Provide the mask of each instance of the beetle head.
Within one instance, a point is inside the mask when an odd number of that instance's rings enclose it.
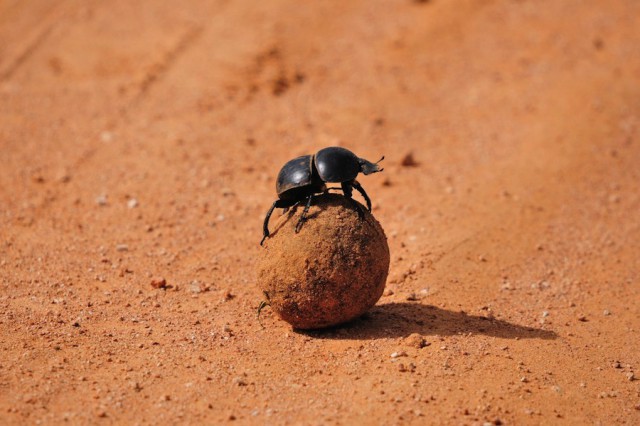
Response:
[[[384,155],[378,162],[374,163],[370,162],[370,161],[360,158],[358,160],[361,168],[361,172],[365,175],[368,175],[374,173],[383,171],[384,169],[379,166],[378,163],[384,159]]]

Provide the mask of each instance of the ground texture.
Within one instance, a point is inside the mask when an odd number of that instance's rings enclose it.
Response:
[[[9,424],[52,423],[195,423],[228,421],[275,424],[550,424],[640,424],[640,191],[640,3],[634,0],[590,1],[289,1],[173,1],[0,0],[0,422]],[[262,297],[255,279],[262,220],[275,197],[275,175],[288,159],[339,144],[374,162],[384,153],[385,172],[359,179],[373,200],[373,212],[389,238],[391,262],[386,292],[369,314],[349,325],[323,332],[299,333],[265,309],[261,328],[254,313]]]

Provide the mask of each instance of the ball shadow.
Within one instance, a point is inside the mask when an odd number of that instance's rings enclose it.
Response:
[[[540,339],[549,340],[558,338],[556,332],[522,326],[502,320],[480,316],[469,315],[463,311],[456,312],[418,303],[388,303],[376,306],[363,316],[346,324],[321,330],[296,330],[296,332],[323,339],[347,339],[364,340],[405,337],[413,333],[418,333],[422,335],[453,335],[471,333],[509,339]]]

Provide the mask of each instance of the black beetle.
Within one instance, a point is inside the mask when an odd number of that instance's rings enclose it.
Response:
[[[284,165],[278,175],[276,183],[276,191],[279,198],[272,205],[265,217],[263,227],[263,237],[260,243],[261,246],[270,233],[268,227],[269,220],[275,208],[284,208],[285,210],[306,200],[306,204],[298,222],[296,226],[296,233],[300,230],[311,204],[314,195],[338,188],[327,188],[325,183],[341,183],[341,188],[345,196],[350,199],[354,188],[364,197],[369,211],[371,211],[371,201],[363,188],[355,179],[360,172],[366,175],[382,171],[378,164],[358,157],[349,150],[339,147],[327,147],[319,151],[314,155],[304,155],[291,160]],[[359,210],[360,205],[356,204]],[[378,162],[383,161],[383,157]]]

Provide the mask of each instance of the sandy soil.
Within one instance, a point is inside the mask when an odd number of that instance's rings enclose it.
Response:
[[[0,2],[0,420],[7,424],[60,423],[196,423],[229,421],[274,424],[550,424],[640,424],[640,194],[640,3],[634,0],[567,1],[340,1],[304,3],[289,1],[171,1],[9,0]],[[384,173],[361,178],[389,240],[391,263],[386,293],[368,315],[347,326],[323,332],[298,333],[265,309],[262,330],[254,315],[261,298],[255,273],[263,216],[274,199],[274,177],[285,160],[339,144],[370,160],[386,154]],[[158,278],[166,279],[166,289],[151,287]],[[428,343],[419,349],[415,333]]]

